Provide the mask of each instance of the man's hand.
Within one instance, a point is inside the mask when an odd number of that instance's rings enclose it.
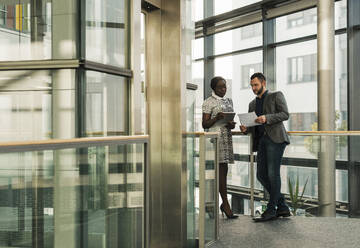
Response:
[[[263,124],[266,123],[267,119],[266,121],[266,116],[264,115],[263,115],[259,116],[259,117],[255,119],[255,122]]]
[[[240,128],[241,132],[244,132],[244,134],[247,130],[246,126],[242,125],[240,125]]]
[[[235,127],[236,122],[232,121],[231,121],[227,123],[226,126],[228,129],[234,129]]]

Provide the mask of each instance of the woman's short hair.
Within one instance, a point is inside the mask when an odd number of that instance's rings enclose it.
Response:
[[[215,90],[216,86],[219,81],[224,81],[226,84],[226,80],[222,77],[218,76],[213,78],[212,77],[210,85],[212,90]]]

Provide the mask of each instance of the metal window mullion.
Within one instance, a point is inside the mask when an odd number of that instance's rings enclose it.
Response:
[[[144,143],[143,148],[144,146],[144,165],[143,170],[144,176],[143,174],[144,182],[144,193],[143,214],[143,246],[141,247],[145,248],[150,247],[150,205],[149,207],[150,199],[150,185],[149,181],[150,177],[149,172],[149,145],[148,143]]]
[[[200,199],[199,206],[199,246],[200,248],[204,248],[205,246],[205,136],[201,135],[199,139],[199,192],[199,201]]]
[[[42,69],[46,70],[55,69],[73,69],[78,68],[80,64],[79,60],[75,59],[70,59],[66,60],[42,60],[20,61],[4,61],[0,62],[0,71],[17,70],[37,70]]]
[[[125,68],[109,65],[92,61],[86,60],[84,60],[80,62],[80,66],[87,70],[97,71],[98,72],[110,74],[124,77],[131,78],[133,77],[133,73],[132,70]]]
[[[360,65],[360,57],[357,55],[360,54],[360,32],[359,28],[360,24],[360,18],[359,14],[360,10],[360,0],[348,0],[347,11],[348,15],[347,18],[347,47],[348,73],[347,77],[348,89],[348,124],[349,130],[360,130],[360,117],[359,113],[360,109],[358,102],[358,97],[360,93],[359,81],[360,73],[359,69]],[[348,140],[348,156],[349,160],[348,181],[349,217],[360,217],[360,200],[359,196],[360,192],[360,166],[355,164],[355,161],[360,161],[360,153],[358,152],[360,147],[360,139],[355,137],[350,137]]]
[[[218,240],[219,238],[219,212],[217,208],[219,205],[219,164],[219,137],[217,137],[216,140],[215,159],[215,186],[216,184],[215,190],[216,188],[215,195],[215,240]]]
[[[213,56],[214,50],[214,36],[209,36],[204,38],[204,57],[208,59],[204,59],[204,88],[203,86],[204,92],[204,99],[208,98],[211,94],[212,90],[210,86],[210,80],[214,77],[215,71],[214,59],[210,56]]]
[[[245,49],[237,50],[231,52],[214,55],[204,56],[204,58],[195,59],[194,61],[196,62],[204,60],[213,60],[217,58],[229,56],[240,55],[240,54],[244,54],[252,52],[261,51],[263,48],[263,46],[256,46],[258,47],[249,48]]]
[[[267,88],[271,90],[275,90],[276,88],[275,81],[276,83],[276,61],[275,48],[268,45],[275,42],[275,20],[273,19],[268,20],[266,17],[266,10],[264,10],[263,13],[263,72],[267,79]]]
[[[78,16],[79,20],[79,24],[78,22],[80,33],[78,38],[79,40],[78,47],[78,51],[79,55],[78,56],[81,60],[86,58],[86,0],[80,0],[80,13]]]
[[[254,197],[254,160],[253,143],[253,138],[251,134],[250,137],[250,148],[249,146],[250,154],[250,200],[251,216],[255,216],[255,212]]]

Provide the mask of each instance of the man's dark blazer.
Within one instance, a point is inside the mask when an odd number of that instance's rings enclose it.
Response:
[[[287,104],[284,96],[282,92],[279,91],[275,92],[271,92],[269,90],[264,100],[263,107],[263,114],[266,118],[266,123],[264,124],[264,128],[266,133],[274,143],[281,143],[286,142],[287,144],[291,144],[289,138],[285,128],[282,122],[289,119],[289,114]],[[249,103],[249,112],[254,112],[256,109],[256,98]],[[252,137],[255,137],[255,127],[251,127],[248,131],[252,133]],[[254,151],[257,151],[258,140],[254,140],[253,145],[254,143]]]

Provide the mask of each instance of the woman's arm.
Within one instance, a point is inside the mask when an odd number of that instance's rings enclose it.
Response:
[[[210,128],[211,127],[219,120],[223,119],[224,117],[224,116],[222,112],[219,112],[215,117],[211,119],[211,114],[205,113],[203,113],[202,124],[203,128],[206,129]]]

